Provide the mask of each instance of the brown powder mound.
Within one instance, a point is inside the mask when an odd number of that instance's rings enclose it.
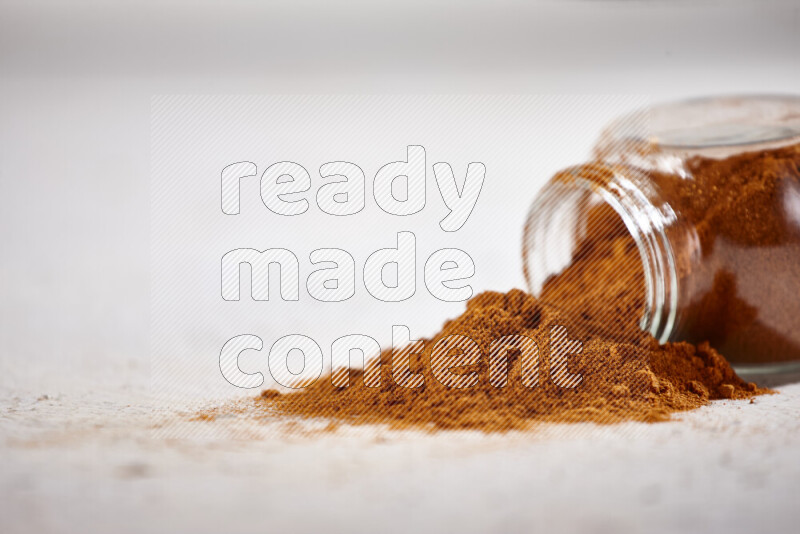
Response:
[[[524,429],[537,422],[588,422],[604,424],[626,421],[656,422],[668,419],[672,413],[697,408],[714,399],[741,399],[767,392],[741,380],[720,355],[704,343],[696,347],[685,343],[660,345],[642,335],[633,343],[622,343],[595,336],[590,322],[575,321],[517,289],[506,294],[487,292],[470,299],[464,314],[446,323],[440,333],[425,342],[423,352],[413,356],[407,373],[393,376],[391,350],[385,350],[381,356],[379,387],[366,387],[363,370],[350,370],[348,387],[335,387],[331,381],[336,375],[324,375],[311,386],[296,393],[282,394],[268,389],[255,401],[259,407],[280,415],[320,418],[351,424],[387,424],[395,428],[448,429],[474,429],[488,432]],[[446,352],[454,355],[453,376],[475,384],[461,388],[444,386],[438,356],[431,357],[437,342],[453,334],[470,337],[480,349],[480,356],[473,362],[457,349]],[[497,378],[504,375],[492,366],[492,342],[507,335],[525,335],[538,345],[538,374],[534,358],[519,348],[507,351],[508,371],[505,385]],[[571,346],[566,368],[552,354],[562,338],[552,336],[565,327],[568,339],[583,341],[580,350]],[[416,389],[400,385],[413,374],[424,376],[424,383]],[[377,369],[378,361],[372,361],[366,369]]]

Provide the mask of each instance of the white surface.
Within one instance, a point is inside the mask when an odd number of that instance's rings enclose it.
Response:
[[[758,397],[754,403],[724,401],[677,417],[673,423],[607,426],[544,426],[538,432],[489,437],[474,433],[441,433],[425,436],[368,429],[342,429],[335,435],[285,436],[273,425],[261,425],[235,419],[191,423],[186,416],[146,407],[146,388],[130,385],[121,389],[80,393],[14,396],[2,400],[0,460],[0,531],[9,534],[20,532],[432,532],[527,532],[547,530],[581,532],[797,532],[800,496],[800,385],[784,386],[778,395]],[[166,422],[184,426],[187,433],[203,432],[198,426],[213,425],[230,436],[211,441],[158,439],[156,425]]]

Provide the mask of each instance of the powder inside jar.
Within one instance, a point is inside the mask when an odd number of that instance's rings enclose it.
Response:
[[[653,180],[661,189],[664,197],[696,231],[700,252],[700,260],[682,263],[686,266],[679,274],[685,290],[683,319],[674,336],[691,342],[708,341],[732,363],[763,364],[800,360],[800,301],[797,297],[800,292],[800,143],[776,149],[750,152],[722,159],[696,157],[688,159],[685,166],[690,179],[681,179],[671,174],[653,173]]]
[[[733,364],[769,364],[800,360],[800,299],[795,297],[800,293],[800,143],[768,150],[740,153],[723,159],[697,156],[684,158],[676,168],[676,155],[649,144],[630,154],[618,157],[622,164],[594,163],[571,168],[556,175],[553,181],[569,184],[579,179],[605,191],[623,176],[649,197],[653,211],[667,205],[670,216],[656,222],[663,225],[670,252],[650,263],[675,264],[675,325],[669,333],[669,339],[699,343],[707,341]],[[631,335],[634,322],[642,317],[645,304],[645,283],[640,268],[640,254],[627,228],[607,203],[585,208],[584,237],[578,242],[570,264],[564,271],[548,279],[543,288],[542,299],[569,311],[603,317],[608,335]]]

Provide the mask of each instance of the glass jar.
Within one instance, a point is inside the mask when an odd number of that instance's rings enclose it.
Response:
[[[699,99],[652,107],[621,118],[604,131],[594,149],[594,161],[558,172],[540,191],[529,212],[523,236],[523,265],[530,293],[563,309],[573,306],[610,335],[624,335],[626,320],[660,341],[708,342],[741,371],[770,373],[800,370],[800,96],[754,96]]]

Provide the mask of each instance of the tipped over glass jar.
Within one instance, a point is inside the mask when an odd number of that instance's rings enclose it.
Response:
[[[800,96],[751,96],[699,99],[656,106],[630,114],[609,125],[594,148],[594,161],[560,171],[543,187],[529,211],[523,238],[523,262],[529,292],[558,307],[581,309],[583,317],[610,335],[622,337],[633,328],[649,333],[661,343],[670,341],[709,342],[740,371],[772,373],[800,370]]]

